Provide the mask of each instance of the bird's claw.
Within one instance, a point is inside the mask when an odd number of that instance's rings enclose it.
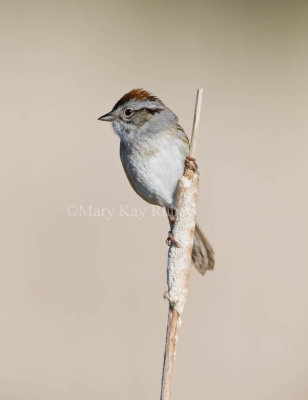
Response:
[[[188,156],[187,156],[185,160],[185,166],[192,170],[196,173],[200,173],[198,171],[198,166],[196,162],[196,159],[194,157]]]
[[[174,237],[171,231],[169,231],[168,234],[168,236],[166,240],[166,244],[169,246],[175,245],[176,247],[180,247],[178,242]]]

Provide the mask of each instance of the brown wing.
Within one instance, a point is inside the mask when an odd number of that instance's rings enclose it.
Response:
[[[181,126],[182,125],[177,124],[176,126],[177,130],[177,134],[185,143],[189,144],[189,140],[184,130]]]

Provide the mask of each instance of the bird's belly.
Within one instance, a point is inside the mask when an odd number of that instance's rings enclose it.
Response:
[[[166,142],[156,146],[151,145],[150,149],[143,147],[141,151],[136,149],[125,156],[121,157],[124,168],[132,186],[135,190],[142,198],[150,203],[170,208],[175,208],[178,182],[184,171],[184,163],[186,155],[186,144],[179,140],[173,140],[166,145]]]

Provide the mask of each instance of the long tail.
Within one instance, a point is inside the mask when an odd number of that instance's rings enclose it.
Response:
[[[207,270],[210,270],[214,268],[215,262],[214,255],[214,251],[211,245],[208,241],[205,236],[202,232],[197,222],[196,225],[194,239],[194,243],[192,251],[192,261],[196,269],[203,275],[205,274]]]

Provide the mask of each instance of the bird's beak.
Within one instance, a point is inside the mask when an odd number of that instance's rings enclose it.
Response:
[[[113,112],[110,112],[98,118],[98,120],[104,121],[108,121],[111,122],[115,120],[116,118],[116,117]]]

